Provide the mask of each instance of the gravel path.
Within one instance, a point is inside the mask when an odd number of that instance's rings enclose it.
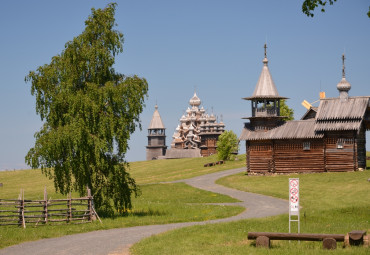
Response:
[[[236,190],[215,184],[217,179],[244,171],[246,168],[239,168],[201,176],[175,182],[184,182],[194,187],[230,196],[241,201],[237,203],[233,203],[233,205],[239,205],[247,208],[243,213],[228,218],[199,222],[176,223],[172,224],[143,226],[106,230],[70,235],[57,238],[44,239],[37,241],[21,243],[21,244],[5,248],[0,250],[0,255],[5,254],[12,254],[23,255],[38,254],[42,255],[50,254],[57,255],[61,254],[76,255],[84,254],[95,255],[117,254],[124,255],[129,254],[129,248],[135,243],[146,237],[170,230],[187,226],[208,224],[233,221],[250,218],[255,218],[264,217],[287,213],[288,209],[288,202],[284,200],[262,195],[245,192]]]

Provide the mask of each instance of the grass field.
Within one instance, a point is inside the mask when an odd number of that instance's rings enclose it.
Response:
[[[193,188],[182,183],[170,184],[147,184],[158,182],[176,180],[218,171],[228,168],[234,168],[244,165],[245,157],[233,162],[228,162],[224,165],[204,168],[203,164],[217,160],[213,157],[205,160],[205,158],[176,160],[167,160],[144,162],[135,162],[130,164],[132,174],[140,184],[142,195],[133,199],[133,209],[125,216],[118,216],[111,218],[102,218],[103,224],[96,222],[90,224],[70,225],[29,227],[22,229],[13,226],[9,227],[0,227],[0,248],[26,241],[28,241],[96,230],[143,225],[172,223],[177,222],[201,221],[227,217],[238,214],[244,210],[242,207],[210,205],[206,203],[213,203],[236,202],[236,200],[226,196]],[[44,187],[47,186],[48,198],[65,198],[65,196],[55,193],[53,182],[45,177],[40,170],[24,170],[20,171],[0,171],[0,182],[4,184],[0,189],[0,197],[10,199],[17,198],[21,188],[25,189],[25,199],[42,199]],[[72,193],[72,197],[78,197],[77,193]]]
[[[309,174],[270,176],[248,176],[244,174],[239,174],[221,179],[217,183],[227,186],[250,192],[260,193],[280,198],[287,199],[288,193],[288,177],[300,177],[301,219],[301,233],[330,233],[343,234],[355,230],[365,230],[370,231],[370,184],[367,180],[370,176],[370,171],[363,172],[337,173]],[[132,251],[135,255],[154,254],[327,254],[331,251],[322,251],[322,242],[302,242],[272,241],[272,250],[256,249],[253,242],[246,239],[248,231],[288,232],[288,214],[279,216],[262,219],[252,219],[229,223],[201,226],[196,226],[172,231],[146,239],[133,246]],[[369,254],[369,249],[353,247],[344,249],[341,247],[342,243],[338,243],[338,248],[334,254]]]
[[[199,158],[176,159],[166,160],[143,161],[130,163],[131,168],[130,173],[139,184],[154,183],[185,179],[224,170],[236,168],[245,167],[245,162],[246,156],[245,155],[238,155],[238,160],[232,161],[228,161],[224,164],[211,167],[204,167],[204,164],[217,161],[217,155],[213,155],[209,157]]]

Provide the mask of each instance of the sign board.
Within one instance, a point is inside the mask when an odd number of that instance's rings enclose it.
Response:
[[[299,215],[299,178],[289,178],[289,211],[290,215]]]

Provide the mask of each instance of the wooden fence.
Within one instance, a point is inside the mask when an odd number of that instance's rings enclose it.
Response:
[[[44,193],[44,200],[28,200],[24,199],[24,191],[22,189],[18,199],[0,199],[0,226],[13,225],[21,226],[24,228],[28,225],[34,224],[36,226],[39,224],[59,224],[70,223],[74,224],[89,223],[96,217],[100,220],[93,207],[93,198],[90,189],[87,190],[87,196],[79,198],[72,198],[70,193],[67,197],[67,199],[47,199],[46,187]]]

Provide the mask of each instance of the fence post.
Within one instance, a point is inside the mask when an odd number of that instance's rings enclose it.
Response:
[[[47,194],[46,185],[44,188],[44,199],[43,212],[44,224],[47,224],[48,222],[48,207]]]
[[[20,193],[18,197],[18,201],[17,202],[19,206],[18,205],[19,218],[18,222],[18,226],[21,226],[23,222],[22,211],[22,207],[23,205],[21,197],[22,191],[21,189],[20,192]]]
[[[22,214],[22,222],[23,228],[26,228],[25,220],[24,215],[25,206],[24,205],[24,189],[21,190],[22,196],[22,204],[21,208]]]
[[[72,216],[72,211],[71,198],[71,194],[70,192],[67,196],[67,209],[68,209],[66,213],[67,215],[67,222],[68,224],[71,220]]]
[[[88,221],[92,221],[92,202],[91,191],[88,187],[87,189],[88,201]]]

